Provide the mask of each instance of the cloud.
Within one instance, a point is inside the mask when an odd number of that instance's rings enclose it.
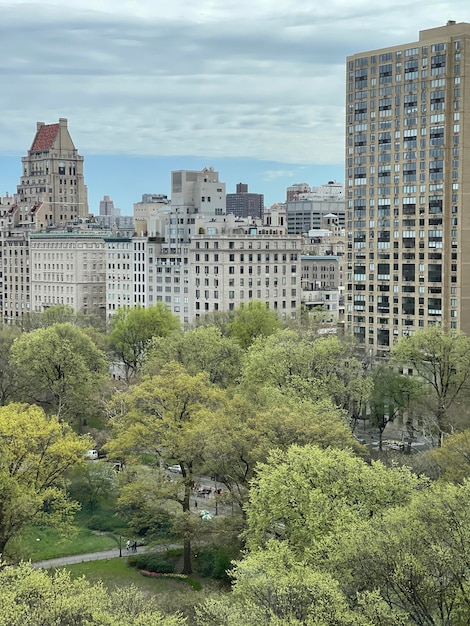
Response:
[[[73,2],[31,0],[27,3],[10,0],[0,4],[0,35],[3,53],[0,59],[0,75],[2,80],[0,132],[3,153],[24,153],[32,140],[37,119],[50,123],[67,116],[72,136],[82,154],[178,155],[182,154],[263,158],[288,163],[342,163],[344,152],[344,99],[345,57],[358,51],[417,39],[419,29],[439,25],[452,17],[461,21],[470,15],[467,2],[404,0],[378,6],[370,0],[333,0],[327,3],[305,3],[295,0],[216,1],[162,0],[77,0]]]
[[[263,181],[270,181],[275,180],[279,178],[293,178],[295,175],[295,170],[266,170],[263,174]]]

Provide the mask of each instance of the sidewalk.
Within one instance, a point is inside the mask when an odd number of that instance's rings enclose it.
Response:
[[[105,551],[90,553],[67,556],[48,560],[40,561],[31,564],[34,569],[55,568],[85,562],[97,560],[105,560],[119,558],[119,548],[113,548],[115,549]],[[122,557],[129,556],[132,552],[127,552],[125,548],[122,551]]]

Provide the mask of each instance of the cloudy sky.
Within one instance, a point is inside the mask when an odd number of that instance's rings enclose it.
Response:
[[[344,67],[347,54],[418,40],[418,30],[446,24],[447,20],[470,21],[469,0],[331,0],[327,2],[291,0],[52,0],[0,0],[0,108],[0,194],[14,192],[20,173],[20,159],[30,148],[38,121],[53,123],[66,116],[75,145],[85,158],[85,173],[91,210],[95,210],[102,195],[110,195],[126,214],[143,193],[169,193],[170,170],[215,167],[231,192],[238,181],[249,182],[250,190],[265,194],[267,203],[284,200],[286,186],[299,181],[317,185],[332,179],[343,181]]]

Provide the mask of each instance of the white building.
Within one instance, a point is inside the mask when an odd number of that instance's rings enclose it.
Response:
[[[42,312],[50,306],[61,304],[68,305],[78,312],[97,314],[104,314],[106,303],[106,254],[104,238],[107,233],[90,231],[80,232],[60,232],[29,233],[29,238],[31,289],[31,311]]]

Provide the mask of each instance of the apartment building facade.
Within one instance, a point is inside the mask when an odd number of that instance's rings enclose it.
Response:
[[[76,311],[98,315],[103,315],[106,308],[106,253],[105,238],[109,233],[87,231],[83,232],[53,232],[29,233],[31,310],[37,312],[41,312],[54,305],[69,305]]]
[[[251,217],[261,219],[263,219],[264,205],[264,195],[251,192],[248,191],[248,184],[238,183],[236,186],[236,193],[230,193],[226,194],[226,212],[227,214],[231,213],[237,217]]]
[[[84,183],[83,172],[83,157],[79,155],[74,145],[69,132],[66,118],[60,118],[58,123],[53,124],[37,123],[36,132],[31,147],[26,156],[22,157],[22,172],[14,199],[0,216],[0,235],[3,260],[1,305],[3,320],[9,322],[32,310],[31,295],[31,274],[29,237],[31,233],[75,223],[88,216],[87,188]]]
[[[305,185],[300,185],[288,188],[287,193],[288,198],[292,198],[286,202],[287,218],[287,228],[289,234],[302,234],[314,229],[324,228],[326,216],[335,216],[337,225],[344,228],[345,213],[344,188],[342,184],[330,181],[326,184],[318,187],[308,188],[309,190],[305,192]],[[298,187],[295,194],[292,190]]]
[[[470,332],[470,115],[467,110],[470,103],[470,24],[450,21],[444,26],[421,31],[417,42],[352,55],[347,59],[346,134],[347,230],[348,234],[346,326],[370,354],[386,354],[397,340],[431,324]]]

